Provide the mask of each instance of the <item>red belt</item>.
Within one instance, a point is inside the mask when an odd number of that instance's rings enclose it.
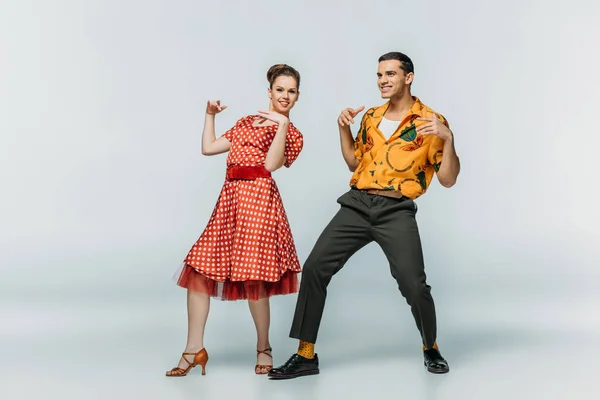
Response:
[[[271,172],[267,170],[264,166],[232,166],[227,168],[226,176],[226,180],[230,181],[233,180],[254,180],[258,178],[267,178],[271,177]]]

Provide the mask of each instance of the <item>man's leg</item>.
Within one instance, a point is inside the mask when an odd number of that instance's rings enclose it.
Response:
[[[448,371],[448,367],[438,351],[436,341],[437,330],[435,306],[434,301],[430,293],[431,289],[426,280],[423,255],[419,231],[415,217],[416,209],[414,201],[406,199],[402,200],[386,198],[379,198],[373,209],[373,231],[374,239],[382,248],[389,262],[392,275],[396,280],[400,291],[410,306],[416,324],[421,336],[426,359],[433,357],[435,362],[429,362],[428,368],[430,372],[442,373]]]
[[[321,234],[303,267],[301,283],[290,333],[290,337],[300,339],[300,346],[297,354],[293,355],[287,363],[280,367],[272,370],[269,374],[272,378],[286,379],[309,374],[318,373],[318,360],[313,352],[327,296],[327,287],[332,278],[345,264],[354,253],[372,241],[370,225],[368,204],[364,203],[360,194],[352,190],[338,198],[341,208]]]

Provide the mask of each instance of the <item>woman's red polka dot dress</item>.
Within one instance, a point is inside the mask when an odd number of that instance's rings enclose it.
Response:
[[[199,291],[224,300],[258,299],[274,295],[294,293],[298,290],[297,274],[301,269],[285,210],[276,183],[272,178],[261,177],[254,180],[226,180],[207,226],[184,260],[183,269],[178,277],[178,285],[193,290]],[[227,167],[264,166],[265,158],[277,130],[277,125],[257,127],[252,124],[259,116],[248,116],[241,119],[223,135],[232,143],[227,159]],[[289,168],[299,155],[303,147],[303,136],[290,122],[285,145],[285,166]]]

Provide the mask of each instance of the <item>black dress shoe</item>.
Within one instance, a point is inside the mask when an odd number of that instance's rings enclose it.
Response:
[[[424,364],[429,372],[437,374],[441,374],[449,372],[449,367],[447,361],[445,360],[437,349],[430,349],[424,351]]]
[[[295,354],[290,357],[286,363],[279,367],[271,369],[267,376],[272,379],[290,379],[302,376],[319,374],[319,363],[317,353],[312,360],[297,354]]]

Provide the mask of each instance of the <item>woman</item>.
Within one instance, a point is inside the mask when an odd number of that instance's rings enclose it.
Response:
[[[289,114],[299,96],[300,75],[294,68],[280,63],[270,68],[267,74],[269,84],[268,95],[270,99],[269,110],[241,118],[234,126],[219,138],[215,137],[215,115],[227,108],[218,101],[208,102],[202,141],[202,155],[217,155],[228,151],[226,179],[218,200],[207,226],[184,260],[183,269],[178,277],[178,285],[187,289],[188,331],[187,344],[177,367],[167,372],[167,376],[185,376],[195,365],[201,365],[203,376],[208,357],[204,344],[204,330],[209,311],[210,297],[218,297],[224,300],[247,300],[257,333],[257,355],[256,374],[267,374],[273,366],[269,337],[270,311],[269,296],[294,293],[298,290],[298,274],[301,270],[294,242],[280,195],[271,173],[283,166],[290,167],[303,148],[303,136],[289,120]]]

